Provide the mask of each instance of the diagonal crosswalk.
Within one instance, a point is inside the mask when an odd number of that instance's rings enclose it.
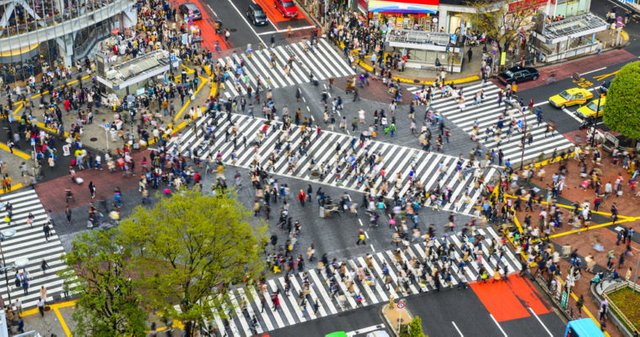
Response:
[[[498,93],[501,88],[490,82],[485,83],[477,82],[463,87],[463,95],[465,102],[465,107],[462,112],[455,96],[441,97],[439,92],[435,94],[431,102],[433,110],[440,113],[452,123],[464,130],[469,136],[473,134],[474,125],[478,126],[477,140],[489,150],[494,149],[502,149],[505,160],[509,158],[512,164],[520,162],[522,153],[521,140],[523,133],[517,126],[513,127],[511,137],[507,136],[507,129],[512,119],[516,121],[523,120],[522,115],[517,109],[505,104],[498,105]],[[533,141],[525,146],[523,160],[526,162],[537,159],[541,152],[548,156],[556,149],[557,153],[574,145],[562,135],[557,132],[544,136],[548,125],[546,122],[538,123],[534,113],[524,112],[527,123],[527,132],[533,136]],[[485,132],[489,127],[496,127],[499,115],[504,115],[504,125],[499,145],[493,132],[487,137]],[[474,98],[481,89],[484,93],[484,98],[480,104],[474,104]],[[407,89],[415,94],[421,91],[414,87]]]
[[[8,289],[5,282],[0,282],[0,293],[3,299],[8,303],[8,292],[10,292],[12,301],[20,298],[25,308],[34,307],[39,297],[39,291],[42,285],[47,289],[47,300],[50,301],[63,293],[63,279],[56,274],[67,269],[61,258],[64,252],[63,247],[54,228],[51,229],[49,239],[46,240],[43,230],[43,225],[48,222],[48,216],[34,189],[26,189],[0,196],[0,216],[3,220],[7,214],[7,202],[12,206],[12,219],[10,227],[3,223],[0,232],[4,234],[15,229],[15,233],[10,237],[6,237],[0,244],[2,252],[2,258],[7,266],[11,266],[15,263],[19,264],[26,262],[24,266],[17,269],[21,272],[26,269],[29,282],[28,292],[25,296],[22,288],[16,287],[14,283],[16,268],[9,268],[7,274],[9,282]],[[44,259],[49,267],[44,274],[41,266]],[[33,216],[33,221],[30,226],[27,222],[30,212]]]
[[[285,293],[286,274],[267,280],[265,286],[259,287],[249,286],[232,290],[230,296],[223,305],[224,314],[214,313],[212,323],[218,330],[232,336],[249,336],[379,303],[388,303],[392,296],[397,301],[400,297],[435,291],[439,288],[455,287],[466,283],[478,281],[483,270],[487,273],[490,283],[496,271],[503,277],[520,271],[520,262],[513,253],[503,244],[495,231],[489,227],[476,229],[474,236],[464,236],[459,233],[426,242],[413,243],[398,249],[378,252],[353,258],[334,266],[326,266],[301,272],[288,274],[290,290]],[[273,297],[277,290],[280,307],[274,310]]]
[[[257,163],[269,172],[283,176],[297,178],[365,193],[366,185],[373,186],[376,191],[384,191],[383,185],[389,185],[384,196],[392,199],[395,193],[402,197],[410,192],[410,185],[421,183],[426,192],[435,189],[449,189],[451,195],[445,203],[428,205],[469,215],[481,193],[478,182],[479,176],[488,182],[496,172],[495,167],[482,168],[464,159],[437,153],[430,153],[417,149],[367,139],[361,146],[357,138],[335,132],[323,131],[319,134],[307,128],[294,126],[287,130],[282,130],[282,123],[274,122],[269,125],[265,119],[253,118],[243,115],[233,114],[216,120],[208,115],[201,117],[196,124],[171,143],[172,153],[199,157],[204,160],[220,159],[223,163],[251,169]],[[318,176],[312,175],[313,167],[333,167],[327,174]],[[344,150],[351,148],[352,157],[338,155],[337,146]],[[366,165],[367,158],[376,153],[377,162],[373,165]],[[361,163],[359,169],[352,169],[354,160]],[[229,130],[235,130],[237,136],[225,136]],[[338,166],[343,167],[340,174],[336,173]],[[212,135],[205,136],[210,130]],[[258,141],[260,146],[253,146]],[[414,172],[413,179],[409,172]]]
[[[313,74],[313,78],[319,80],[342,77],[356,74],[349,65],[325,39],[319,39],[317,44],[311,47],[308,41],[266,49],[256,50],[250,53],[235,54],[216,60],[226,70],[224,79],[225,89],[223,95],[228,99],[243,95],[247,95],[249,86],[255,94],[258,82],[265,86],[275,89],[289,86],[293,86],[311,81],[309,74]],[[286,73],[285,69],[289,59],[294,60]]]

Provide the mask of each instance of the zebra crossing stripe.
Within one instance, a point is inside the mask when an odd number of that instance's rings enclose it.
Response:
[[[16,230],[12,237],[7,237],[0,243],[4,256],[4,262],[9,266],[18,260],[28,261],[26,265],[20,269],[25,271],[29,278],[29,291],[25,296],[22,287],[15,287],[12,281],[8,288],[4,285],[0,285],[0,295],[6,299],[10,291],[12,300],[21,299],[24,308],[35,307],[39,296],[38,289],[43,285],[47,290],[48,295],[47,302],[63,293],[63,279],[57,274],[68,269],[62,258],[64,250],[54,227],[51,231],[48,242],[44,237],[42,226],[48,222],[48,216],[34,189],[25,189],[0,196],[0,218],[4,218],[7,214],[7,203],[12,204],[12,211],[11,226],[6,229]],[[49,266],[45,274],[40,267],[43,259]],[[27,218],[30,212],[34,217],[31,227],[27,223]],[[16,270],[8,270],[9,274]]]
[[[300,127],[294,127],[287,131],[281,130],[281,122],[272,122],[257,151],[239,146],[236,153],[232,146],[233,142],[223,139],[225,131],[231,126],[228,118],[223,118],[213,130],[213,138],[205,141],[201,129],[214,124],[212,117],[207,115],[198,120],[195,128],[191,128],[183,135],[172,142],[171,146],[183,155],[197,151],[200,158],[205,159],[217,152],[221,153],[223,161],[228,162],[234,154],[238,161],[233,165],[249,167],[254,160],[265,166],[270,154],[274,152],[277,142],[282,141],[283,147],[290,146],[292,155],[297,159],[297,163],[291,172],[286,156],[278,156],[271,171],[276,174],[304,178],[308,178],[309,164],[312,158],[319,164],[326,163],[335,166],[340,158],[329,148],[334,144],[339,143],[349,147],[352,137],[329,131],[322,131],[319,136],[310,130],[310,141],[305,155],[299,155],[298,150],[304,136]],[[398,172],[402,183],[401,192],[406,193],[408,189],[408,172],[416,161],[420,162],[415,171],[414,178],[422,182],[426,190],[430,190],[436,182],[442,187],[449,187],[452,192],[452,198],[444,205],[444,209],[461,212],[471,210],[471,206],[461,210],[462,201],[456,203],[464,191],[468,191],[475,178],[475,173],[467,172],[468,161],[461,160],[464,174],[457,172],[457,158],[437,153],[427,153],[416,149],[369,140],[364,147],[357,146],[354,153],[358,156],[366,152],[370,154],[379,154],[383,161],[370,168],[368,165],[362,168],[365,175],[373,175],[373,185],[377,190],[383,182],[379,171],[384,168],[390,181],[395,183]],[[264,119],[232,114],[231,119],[237,130],[239,138],[247,138],[247,145],[257,141],[260,130],[266,125]],[[337,177],[333,172],[320,180],[322,184],[336,185],[361,192],[364,187],[352,175]],[[473,205],[481,193],[468,193]],[[439,166],[442,161],[443,170],[438,170],[437,178],[433,173],[435,166]],[[487,174],[494,174],[495,170],[489,168]],[[390,188],[387,197],[392,195],[394,188]],[[492,178],[485,174],[487,180]],[[473,171],[481,169],[473,167]]]
[[[225,68],[230,67],[225,82],[225,97],[230,99],[247,94],[246,85],[252,85],[254,92],[259,78],[264,85],[268,80],[272,89],[302,84],[310,81],[309,74],[313,73],[315,79],[321,80],[336,77],[355,75],[354,71],[338,53],[325,39],[319,39],[318,43],[310,49],[308,41],[267,49],[253,51],[250,57],[243,53],[217,59],[218,63]],[[288,75],[284,72],[284,68],[290,57],[294,59]],[[245,64],[240,75],[236,74],[236,65]],[[276,56],[275,66],[271,66],[270,56],[271,52]],[[244,83],[245,74],[249,79],[248,83]]]
[[[430,106],[436,111],[442,113],[449,121],[462,129],[471,136],[473,125],[477,123],[480,131],[477,136],[477,141],[489,149],[502,149],[506,159],[510,159],[512,164],[521,162],[521,142],[522,132],[514,127],[510,138],[504,133],[499,147],[493,135],[486,140],[485,131],[488,127],[494,126],[499,115],[504,115],[506,125],[511,118],[518,120],[523,116],[517,108],[507,106],[504,102],[498,106],[497,98],[500,88],[492,83],[479,83],[463,87],[463,97],[471,103],[478,91],[483,90],[485,98],[478,104],[465,104],[465,110],[461,111],[455,97],[439,97],[438,92],[435,92]],[[527,161],[537,158],[541,153],[550,154],[553,150],[562,151],[574,145],[563,136],[556,133],[550,137],[544,137],[547,126],[546,122],[538,124],[536,116],[527,111],[524,118],[527,122],[527,132],[533,136],[533,141],[531,145],[527,144],[525,148],[523,160]],[[413,87],[411,92],[415,94],[419,93],[421,89]]]

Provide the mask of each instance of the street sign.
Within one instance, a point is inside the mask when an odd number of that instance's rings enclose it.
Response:
[[[565,290],[562,291],[561,302],[561,307],[565,310],[567,309],[568,301],[568,292]]]
[[[397,309],[401,309],[405,308],[406,304],[405,300],[399,300],[397,304],[396,305]]]

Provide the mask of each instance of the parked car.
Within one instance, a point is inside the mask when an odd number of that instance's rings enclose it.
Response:
[[[586,118],[590,117],[599,118],[603,117],[604,113],[604,107],[606,103],[606,98],[604,95],[601,97],[593,100],[578,109],[576,113],[582,118]],[[597,114],[596,112],[597,109]]]
[[[250,4],[247,10],[246,16],[252,23],[253,24],[257,26],[266,25],[268,24],[268,19],[265,13],[261,7],[257,4]]]
[[[179,10],[182,15],[192,15],[193,20],[201,20],[202,18],[202,14],[199,8],[193,3],[184,3],[186,4],[182,4],[179,6]]]
[[[297,16],[298,14],[298,10],[293,0],[275,0],[275,8],[285,17],[289,18],[293,18]]]
[[[537,69],[530,67],[523,67],[517,66],[509,69],[499,74],[498,78],[501,83],[506,84],[519,83],[531,80],[535,80],[539,78],[539,73]]]
[[[581,105],[585,103],[593,97],[593,93],[586,89],[576,87],[565,90],[560,93],[549,98],[549,103],[553,106],[557,108],[561,108],[576,105]]]

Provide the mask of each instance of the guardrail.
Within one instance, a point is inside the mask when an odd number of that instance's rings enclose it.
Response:
[[[609,309],[613,312],[615,317],[621,324],[620,328],[630,337],[632,332],[638,330],[635,326],[608,296],[609,294],[627,287],[631,289],[636,292],[640,293],[640,287],[636,284],[630,282],[624,281],[618,281],[620,282],[613,283],[602,290],[602,296],[608,301],[609,305]]]

